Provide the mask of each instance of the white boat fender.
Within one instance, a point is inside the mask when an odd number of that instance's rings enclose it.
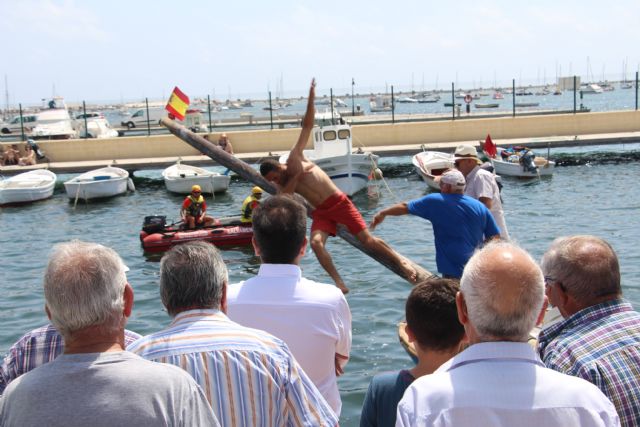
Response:
[[[132,192],[135,191],[135,186],[132,179],[130,178],[128,178],[127,183],[127,189]]]
[[[378,168],[374,168],[376,169],[372,169],[371,173],[369,175],[369,180],[379,180],[383,178],[383,172]]]

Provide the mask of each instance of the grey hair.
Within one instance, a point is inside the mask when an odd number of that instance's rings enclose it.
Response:
[[[561,283],[567,291],[579,302],[586,305],[590,305],[604,295],[622,295],[620,270],[617,256],[611,245],[604,240],[594,236],[586,235],[576,235],[557,238],[543,256],[541,263],[542,269],[545,275]]]
[[[481,341],[496,341],[501,340],[523,342],[527,340],[530,330],[534,327],[544,302],[544,280],[542,272],[532,257],[524,250],[512,242],[495,241],[488,244],[473,255],[465,267],[460,286],[465,301],[470,322],[475,328]]]
[[[99,244],[74,240],[69,242],[58,244],[53,248],[44,276],[44,291],[46,303],[53,324],[63,336],[91,326],[96,326],[106,333],[112,333],[123,327],[127,319],[123,316],[124,302],[124,289],[127,282],[124,265],[119,255],[112,249]]]
[[[186,309],[199,308],[219,309],[221,302],[224,287],[227,282],[228,275],[226,266],[218,250],[213,245],[203,242],[190,242],[176,246],[166,253],[161,260],[160,267],[160,293],[162,301],[169,314],[173,316]]]

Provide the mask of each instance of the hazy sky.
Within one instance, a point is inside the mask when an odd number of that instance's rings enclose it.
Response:
[[[585,0],[460,0],[456,1],[264,0],[260,1],[148,0],[0,0],[0,66],[1,108],[5,107],[4,75],[7,79],[10,104],[33,104],[56,93],[69,101],[112,102],[166,98],[176,84],[191,97],[214,95],[217,99],[265,97],[268,91],[290,97],[305,93],[311,76],[317,76],[319,92],[351,93],[351,78],[355,79],[355,92],[383,91],[386,85],[394,85],[395,91],[438,87],[448,89],[453,81],[464,87],[511,83],[511,78],[530,84],[552,82],[558,72],[599,79],[620,80],[625,66],[629,79],[639,69],[640,1],[620,0],[608,2]]]

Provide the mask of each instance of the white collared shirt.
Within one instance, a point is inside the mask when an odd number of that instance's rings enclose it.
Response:
[[[575,426],[620,426],[619,418],[613,405],[599,389],[587,381],[559,373],[544,366],[528,343],[494,342],[473,345],[441,366],[434,374],[421,377],[408,388],[398,406],[396,427],[413,426],[514,426],[520,427]]]
[[[490,198],[492,201],[492,206],[490,210],[500,230],[500,236],[504,239],[509,239],[509,234],[507,229],[498,186],[494,174],[477,166],[465,177],[466,183],[464,194],[477,200],[481,198]]]
[[[337,354],[342,367],[347,363],[351,347],[351,313],[345,297],[337,287],[312,281],[302,277],[301,270],[297,265],[283,264],[262,264],[257,276],[246,281],[228,286],[227,294],[227,313],[230,319],[245,326],[264,330],[283,340],[288,346],[300,365],[336,413],[340,415],[341,403],[335,371],[335,359]]]

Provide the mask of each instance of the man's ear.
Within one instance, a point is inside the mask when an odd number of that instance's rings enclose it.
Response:
[[[223,284],[222,294],[220,304],[220,309],[223,313],[227,314],[227,287],[228,285],[226,280]]]
[[[132,288],[128,282],[125,286],[123,294],[124,303],[124,307],[123,312],[124,316],[128,318],[131,315],[134,301],[134,293]]]
[[[408,342],[412,343],[416,341],[415,335],[411,329],[408,324],[405,324],[405,333],[407,334]]]
[[[52,317],[49,309],[47,305],[45,303],[45,311],[49,320],[51,320],[51,316]]]
[[[463,294],[459,290],[456,295],[456,304],[459,322],[464,326],[470,321],[469,320],[466,304]]]
[[[541,310],[536,321],[536,326],[541,326],[543,323],[546,312],[549,304],[548,298],[545,294],[544,298],[543,305]]]

